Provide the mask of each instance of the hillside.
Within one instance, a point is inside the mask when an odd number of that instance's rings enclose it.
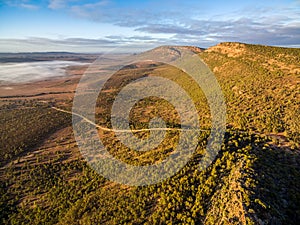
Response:
[[[206,50],[193,47],[189,48],[198,54],[214,73],[223,91],[227,106],[227,128],[222,148],[214,162],[206,170],[200,170],[198,164],[204,152],[209,132],[201,132],[196,151],[188,164],[172,177],[163,182],[148,186],[132,187],[115,183],[104,178],[91,169],[81,156],[72,131],[72,115],[55,109],[72,110],[72,95],[40,95],[36,94],[29,97],[15,96],[0,97],[1,147],[0,176],[0,218],[2,224],[171,224],[291,224],[297,224],[300,218],[300,49],[296,49],[234,43],[221,43]],[[199,88],[190,84],[190,80],[184,72],[163,64],[147,63],[127,66],[114,75],[105,87],[103,97],[98,99],[96,110],[96,124],[110,128],[109,110],[118,91],[133,80],[146,76],[163,76],[179,83],[196,102],[196,107],[200,115],[202,129],[210,129],[210,113],[205,97]],[[161,146],[153,151],[139,153],[125,148],[116,140],[113,133],[99,130],[99,137],[108,143],[109,151],[116,157],[133,165],[147,164],[160,161],[167,157],[175,146],[177,133],[172,131],[167,133],[167,141]],[[178,127],[178,118],[176,113],[168,114],[164,107],[168,103],[152,98],[139,102],[131,113],[136,120],[132,120],[132,127],[138,129],[146,127],[152,117],[159,116],[167,120],[167,125],[172,128]],[[69,93],[73,93],[78,77],[70,81],[60,80],[51,84],[51,88],[62,88]],[[147,137],[148,133],[144,132],[136,135],[141,138]],[[166,47],[168,52],[173,47]]]
[[[251,45],[236,43],[222,43],[206,50],[201,56],[218,78],[226,96],[229,110],[233,113],[228,113],[228,122],[238,128],[261,132],[261,133],[280,134],[296,142],[295,144],[299,143],[300,117],[299,104],[300,94],[300,49],[261,46],[259,45]]]

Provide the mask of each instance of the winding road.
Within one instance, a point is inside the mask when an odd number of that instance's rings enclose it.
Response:
[[[154,128],[134,129],[124,130],[112,129],[105,127],[99,125],[95,123],[86,117],[77,113],[70,111],[62,109],[52,106],[51,108],[55,110],[73,115],[75,115],[81,118],[85,121],[99,129],[103,130],[104,131],[116,132],[123,133],[139,132],[152,131],[191,131],[189,132],[193,131],[194,132],[196,130],[192,129],[174,128]],[[211,131],[209,130],[201,129],[197,129],[197,131]]]

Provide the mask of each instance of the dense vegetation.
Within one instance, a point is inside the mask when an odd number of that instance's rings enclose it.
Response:
[[[0,171],[0,216],[2,224],[296,224],[300,219],[300,206],[299,103],[299,66],[300,50],[229,43],[224,43],[199,54],[216,74],[226,98],[228,111],[228,126],[222,148],[215,160],[206,170],[200,170],[199,165],[207,140],[208,132],[201,133],[197,149],[189,163],[172,177],[158,184],[141,187],[131,187],[114,183],[97,174],[87,165],[78,152],[71,128],[71,114],[56,111],[47,104],[38,100],[28,101],[7,101],[2,104],[0,117],[1,121],[1,149],[2,167]],[[176,132],[170,132],[166,144],[159,149],[141,154],[131,151],[120,146],[113,134],[99,132],[102,139],[106,140],[112,154],[129,163],[136,165],[155,162],[167,156],[176,141]],[[172,117],[163,110],[152,111],[138,120],[138,112],[148,104],[155,108],[159,107],[153,103],[150,98],[138,103],[132,113],[132,127],[139,128],[146,127],[150,117],[157,115],[171,119],[167,122],[169,127],[178,127],[176,113]],[[175,74],[172,79],[177,80],[188,90],[188,80],[184,84],[183,73],[159,64],[157,68],[143,68],[149,75],[166,74]],[[195,87],[190,87],[190,94],[197,100],[197,109],[202,113],[201,124],[205,127],[209,126],[209,111],[203,95],[194,91]],[[110,126],[105,110],[98,110],[98,124]],[[98,106],[108,100],[108,107],[113,101],[115,92],[107,92],[108,98],[99,99]],[[115,82],[114,91],[118,87],[127,84]],[[70,109],[70,105],[64,105],[63,109]],[[129,75],[127,82],[135,77]],[[146,132],[138,137],[147,136]],[[160,102],[161,107],[166,103]]]
[[[299,159],[295,153],[271,145],[269,140],[245,133],[239,133],[229,130],[226,135],[226,140],[214,164],[204,171],[199,171],[198,163],[204,143],[198,149],[191,162],[182,169],[179,173],[162,183],[150,186],[131,188],[111,183],[93,171],[80,160],[62,163],[54,161],[42,164],[25,164],[17,170],[6,170],[6,178],[1,184],[2,220],[6,223],[19,223],[23,222],[32,224],[49,223],[72,224],[117,224],[130,223],[137,224],[141,223],[152,224],[172,223],[177,224],[197,224],[201,223],[210,224],[229,224],[243,222],[250,224],[256,224],[259,219],[276,223],[292,224],[299,219],[300,196],[298,191],[300,187]]]
[[[70,117],[60,112],[58,112],[48,107],[38,107],[38,104],[32,105],[32,103],[24,101],[18,103],[13,103],[3,106],[0,112],[0,121],[1,125],[0,134],[0,160],[1,158],[0,165],[10,160],[15,158],[41,142],[44,137],[56,130],[70,124]]]
[[[265,133],[283,133],[285,136],[294,141],[297,146],[300,141],[299,137],[300,125],[300,84],[300,49],[293,49],[233,43],[223,43],[211,48],[207,51],[200,54],[204,61],[208,64],[219,80],[227,99],[228,117],[228,122],[237,128]]]

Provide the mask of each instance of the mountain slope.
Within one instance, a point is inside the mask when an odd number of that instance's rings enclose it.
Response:
[[[217,77],[226,97],[229,111],[228,116],[229,123],[236,127],[265,133],[278,133],[297,143],[295,143],[299,148],[300,112],[300,49],[273,47],[235,43],[222,43],[218,45],[210,48],[200,55],[203,59],[210,67]]]

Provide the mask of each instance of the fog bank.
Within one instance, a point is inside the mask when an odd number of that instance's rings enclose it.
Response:
[[[64,76],[67,67],[70,66],[82,65],[86,65],[87,63],[76,62],[70,61],[43,61],[41,62],[37,62],[15,63],[0,63],[0,83],[16,83],[33,81],[45,79],[55,77]]]

